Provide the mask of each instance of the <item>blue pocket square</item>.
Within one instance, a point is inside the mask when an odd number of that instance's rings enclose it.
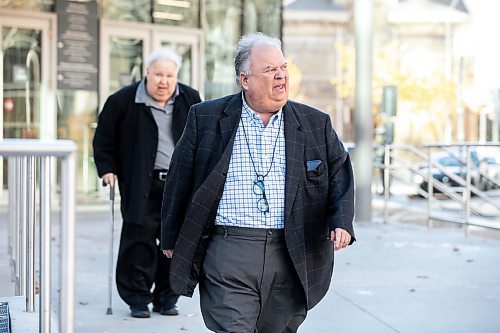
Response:
[[[322,163],[322,161],[320,160],[307,160],[306,163],[307,171],[314,171],[318,170]]]

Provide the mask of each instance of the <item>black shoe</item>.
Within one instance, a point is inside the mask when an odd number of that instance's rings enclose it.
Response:
[[[135,318],[150,318],[151,316],[151,314],[147,306],[137,307],[133,307],[131,306],[130,308],[131,312],[131,316]]]
[[[173,316],[177,316],[179,313],[176,307],[175,306],[168,308],[164,306],[159,306],[161,307],[154,306],[153,308],[153,312],[158,312],[162,315]]]

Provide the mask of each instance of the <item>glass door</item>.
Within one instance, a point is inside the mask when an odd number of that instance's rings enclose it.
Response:
[[[100,59],[101,63],[100,70],[100,111],[108,96],[123,87],[140,80],[144,73],[144,60],[151,48],[151,42],[150,31],[141,24],[133,23],[108,22],[103,19],[102,24],[100,43]]]
[[[203,49],[201,33],[196,30],[178,29],[183,31],[175,32],[171,27],[168,31],[154,30],[153,33],[153,44],[155,48],[168,48],[173,50],[182,57],[182,65],[180,70],[178,79],[181,82],[191,86],[201,92],[203,85],[204,69],[201,67],[203,55],[202,49]]]
[[[0,123],[1,127],[0,138],[51,139],[56,138],[56,123],[55,82],[56,69],[55,56],[56,51],[55,38],[55,15],[50,13],[38,13],[4,10],[0,10]],[[6,184],[6,161],[0,164],[1,187]]]

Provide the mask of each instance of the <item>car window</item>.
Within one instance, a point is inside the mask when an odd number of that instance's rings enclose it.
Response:
[[[459,166],[463,166],[463,164],[461,163],[456,159],[452,157],[443,157],[438,159],[438,163],[444,166],[452,167]]]
[[[472,161],[475,165],[479,165],[480,161],[478,157],[478,155],[476,151],[471,151],[471,157]]]
[[[491,157],[485,157],[484,160],[485,161],[489,164],[496,164],[496,162],[495,158]]]

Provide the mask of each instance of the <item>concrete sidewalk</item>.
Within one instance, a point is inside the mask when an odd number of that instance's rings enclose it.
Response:
[[[439,228],[429,229],[421,225],[392,222],[387,224],[374,222],[369,224],[356,224],[357,242],[352,246],[338,253],[336,257],[333,285],[324,300],[310,312],[299,332],[306,333],[355,332],[383,333],[387,332],[422,333],[440,332],[461,333],[479,332],[484,333],[500,333],[500,240],[476,236],[464,237],[462,230],[455,228]],[[119,298],[113,283],[113,315],[105,315],[108,304],[107,298],[109,230],[109,213],[105,205],[78,211],[77,220],[75,333],[118,333],[139,332],[143,333],[206,332],[199,309],[197,293],[193,299],[182,297],[178,304],[180,315],[176,317],[167,317],[154,313],[150,319],[137,319],[129,317],[129,309]],[[116,219],[115,250],[118,246],[120,218]],[[0,246],[7,246],[2,236]],[[5,288],[1,288],[0,296],[4,296]],[[16,316],[13,312],[13,322]]]

